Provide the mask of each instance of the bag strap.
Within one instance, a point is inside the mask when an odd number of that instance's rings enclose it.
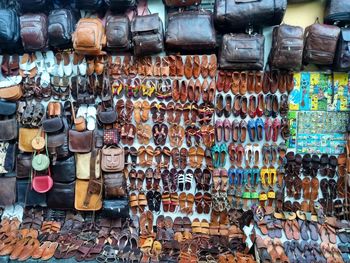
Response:
[[[70,101],[72,114],[73,122],[74,124],[76,120],[76,118],[74,106],[72,101]]]

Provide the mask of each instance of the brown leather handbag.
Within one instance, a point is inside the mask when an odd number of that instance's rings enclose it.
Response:
[[[130,24],[129,20],[127,16],[121,16],[109,15],[106,20],[106,29],[107,45],[107,49],[113,49],[113,51],[122,51],[129,50],[131,46],[131,39]]]
[[[0,98],[9,101],[17,101],[23,96],[22,87],[20,84],[19,85],[9,86],[11,87],[0,88]]]
[[[184,7],[188,6],[197,5],[201,4],[201,0],[163,0],[164,4],[169,7]]]
[[[26,152],[34,152],[34,150],[32,146],[32,142],[35,137],[40,133],[39,129],[35,128],[19,128],[19,138],[18,147],[21,151]]]
[[[90,55],[101,55],[106,53],[102,51],[106,44],[106,36],[104,27],[100,19],[96,18],[81,18],[77,24],[76,29],[72,37],[73,42],[73,46],[76,52],[81,54]]]
[[[215,31],[211,12],[207,11],[187,11],[183,12],[177,12],[169,14],[168,19],[168,25],[166,31],[166,45],[168,49],[178,51],[206,50],[210,50],[216,48],[216,35]]]
[[[20,29],[21,27],[20,33],[24,50],[29,51],[45,50],[48,46],[48,17],[44,14],[40,13],[38,14],[25,14],[20,17]]]
[[[80,117],[76,118],[74,106],[72,102],[71,103],[71,108],[73,121],[75,126],[75,130],[81,132],[86,130],[86,122],[84,118],[82,117]]]
[[[303,29],[302,27],[283,24],[278,26],[273,29],[273,35],[272,46],[269,61],[272,68],[281,69],[286,69],[297,70],[301,69],[304,44]]]
[[[91,131],[85,131],[81,132],[73,130],[69,130],[69,149],[71,152],[78,153],[86,153],[91,152],[93,144],[93,132]]]
[[[108,173],[104,174],[104,198],[107,199],[113,199],[117,198],[124,197],[127,195],[126,186],[126,182],[125,177],[123,173]]]
[[[254,35],[242,34],[225,34],[223,37],[219,58],[219,62],[220,68],[224,69],[247,70],[245,69],[256,70],[261,70],[264,65],[264,36],[258,34]]]
[[[125,160],[124,153],[124,149],[116,146],[112,146],[106,147],[106,146],[102,148],[101,153],[101,169],[105,172],[118,172],[124,170]]]
[[[340,32],[340,28],[336,26],[315,23],[305,29],[305,39],[304,54],[303,58],[305,65],[310,63],[318,65],[329,65],[333,64],[335,53]]]

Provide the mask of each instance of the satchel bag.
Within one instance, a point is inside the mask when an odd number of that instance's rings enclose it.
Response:
[[[287,0],[215,0],[214,13],[215,23],[218,29],[224,31],[228,32],[233,30],[240,29],[250,26],[269,26],[278,25],[282,22],[287,6]]]
[[[164,47],[164,37],[163,24],[158,14],[152,14],[148,15],[140,16],[135,16],[132,21],[131,24],[132,41],[134,49],[134,56],[143,56],[155,54],[162,52]]]
[[[21,84],[17,84],[19,85],[14,85],[9,87],[1,88],[0,89],[0,98],[9,101],[17,101],[22,98],[23,95],[22,88]]]
[[[106,173],[108,174],[104,174],[104,198],[107,199],[113,199],[122,197],[126,197],[127,195],[126,188],[127,190],[126,181],[123,173]]]
[[[86,131],[80,132],[73,130],[69,130],[69,150],[74,153],[86,153],[91,152],[93,144],[93,132],[91,131]]]
[[[69,127],[66,118],[62,118],[63,128],[60,132],[47,133],[47,144],[49,153],[52,159],[52,164],[55,164],[57,159],[63,159],[71,155],[69,151],[68,142],[68,131]]]
[[[54,182],[53,186],[49,192],[47,194],[47,205],[49,208],[56,209],[64,209],[62,210],[70,209],[74,209],[75,189],[75,183],[74,181],[69,183],[64,183]]]
[[[52,6],[52,0],[18,0],[21,7],[21,10],[24,12],[32,12],[45,11],[49,10]]]
[[[304,54],[303,59],[306,64],[310,63],[320,65],[329,65],[333,64],[338,40],[340,32],[340,29],[336,26],[315,23],[305,29],[305,39]]]
[[[32,166],[32,154],[28,154],[24,153],[26,154],[18,154],[16,157],[16,177],[19,179],[26,179],[30,177]]]
[[[103,208],[101,213],[103,217],[112,218],[128,218],[130,217],[129,210],[129,202],[128,198],[120,198],[122,199],[108,200],[104,200],[103,203]]]
[[[335,62],[335,68],[340,71],[350,71],[350,28],[342,28],[341,31],[337,48]]]
[[[89,55],[102,55],[106,53],[101,51],[106,44],[106,39],[105,30],[103,25],[101,21],[97,18],[81,18],[78,23],[72,37],[73,42],[73,46],[76,52],[80,54]]]
[[[20,25],[19,18],[15,10],[9,9],[0,9],[0,43],[3,45],[9,45],[7,46],[13,45],[18,43],[20,34]]]
[[[69,183],[75,180],[76,176],[76,169],[75,158],[76,157],[72,156],[64,160],[60,160],[55,163],[52,167],[52,177],[55,183],[57,182],[62,183]]]
[[[91,172],[89,165],[93,161],[92,158],[91,152],[84,154],[78,154],[80,153],[75,154],[76,166],[76,177],[79,179],[85,180],[89,180],[91,176],[90,172]],[[100,164],[101,160],[101,155],[99,154],[94,158],[95,164],[95,173],[93,174],[99,175],[101,172],[101,168]]]
[[[163,0],[163,2],[166,6],[171,7],[184,7],[188,6],[197,5],[201,4],[201,0]]]
[[[17,138],[18,134],[18,126],[17,122],[15,118],[9,118],[11,119],[0,120],[0,141],[9,141]]]
[[[11,175],[12,176],[1,176],[0,179],[0,206],[2,207],[15,204],[16,199],[16,177]]]
[[[327,0],[326,3],[325,14],[324,19],[325,23],[330,24],[339,23],[340,21],[340,25],[345,25],[350,23],[350,1],[346,0]]]
[[[168,15],[168,24],[166,32],[166,45],[168,49],[177,51],[210,50],[216,48],[216,35],[215,31],[211,12],[207,11],[186,11],[184,12],[178,12],[172,13]]]
[[[18,146],[21,151],[26,152],[34,152],[34,150],[32,146],[32,142],[34,138],[38,135],[39,131],[39,129],[35,128],[19,128],[19,141]]]
[[[4,142],[0,142],[0,174],[7,174],[13,172],[15,167],[15,160],[16,148],[16,144],[12,143]]]
[[[77,9],[88,10],[96,10],[102,7],[103,3],[103,0],[75,0],[75,4]]]
[[[63,131],[64,127],[63,121],[61,117],[56,117],[52,118],[48,118],[43,120],[42,123],[43,131],[49,134],[55,134],[60,133]]]
[[[48,46],[48,20],[46,14],[28,14],[20,16],[20,33],[24,50],[29,52],[36,51],[44,51]]]
[[[32,177],[31,175],[32,181],[32,187],[36,192],[40,193],[44,193],[49,192],[53,185],[53,180],[52,180],[50,168],[48,168],[46,173],[38,175],[38,173],[34,170],[32,170]]]
[[[116,146],[111,146],[107,147],[103,147],[101,153],[102,151],[101,158],[101,169],[105,172],[115,172],[122,171],[124,170],[125,160],[124,153],[124,149]]]
[[[302,60],[304,44],[303,32],[303,28],[296,26],[292,26],[283,24],[273,29],[273,35],[272,46],[269,61],[272,68],[281,69],[300,70],[302,64]]]
[[[110,49],[114,51],[125,51],[130,49],[131,45],[131,40],[130,23],[128,17],[124,16],[121,16],[109,15],[106,20],[106,31],[107,45],[107,49]]]
[[[113,11],[117,11],[121,13],[125,11],[127,9],[131,8],[135,8],[137,5],[137,0],[105,0],[105,2],[109,8],[109,9]]]
[[[56,9],[51,11],[48,17],[48,30],[49,44],[54,47],[65,47],[71,43],[72,35],[76,23],[75,18],[71,10],[67,9]]]
[[[239,34],[227,34],[223,36],[223,38],[219,58],[219,64],[221,69],[248,70],[261,70],[264,65],[264,36],[256,34],[257,35]]]
[[[31,186],[31,181],[29,180],[21,180],[17,179],[16,183],[17,201],[17,202],[22,204],[25,206],[36,206],[45,207],[47,206],[46,199],[46,193],[39,193],[33,190]]]

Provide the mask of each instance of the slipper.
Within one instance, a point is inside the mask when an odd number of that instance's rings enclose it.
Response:
[[[30,54],[25,53],[21,58],[20,67],[20,75],[23,77],[29,76],[29,78],[34,78],[37,73],[37,69],[36,64],[33,60],[32,56],[28,55]]]
[[[40,86],[44,88],[45,88],[49,87],[50,83],[50,76],[48,72],[46,71],[45,71],[41,74],[40,81]]]
[[[79,74],[83,76],[85,76],[87,72],[87,63],[85,57],[83,57],[83,59],[79,62],[78,66]]]
[[[73,71],[72,67],[72,63],[70,58],[70,54],[66,52],[64,52],[62,53],[63,61],[63,67],[64,75],[68,77],[72,75],[72,71]]]
[[[86,119],[87,123],[87,129],[91,131],[95,130],[96,126],[96,117],[97,111],[95,107],[93,106],[88,106],[87,111],[87,115]]]
[[[87,105],[81,105],[78,109],[78,110],[76,114],[76,118],[83,117],[85,119],[87,116],[88,109]]]
[[[54,53],[51,51],[49,51],[45,53],[44,63],[45,65],[46,71],[50,74],[52,74],[54,70],[55,64],[55,60]]]
[[[45,72],[44,59],[42,52],[38,51],[36,51],[35,54],[36,59],[35,62],[37,69],[37,73],[39,74],[43,74],[41,73]]]
[[[61,79],[64,75],[64,63],[62,55],[62,53],[56,53],[55,57],[56,59],[56,63],[53,71],[53,75],[56,76],[60,77]]]

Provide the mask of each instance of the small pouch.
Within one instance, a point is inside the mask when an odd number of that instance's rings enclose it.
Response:
[[[50,169],[47,169],[47,174],[42,174],[38,175],[33,169],[32,174],[32,186],[35,191],[39,193],[44,193],[49,192],[53,185],[53,181],[51,175]]]
[[[119,134],[117,129],[104,129],[103,132],[103,144],[106,145],[118,145],[119,141]]]

